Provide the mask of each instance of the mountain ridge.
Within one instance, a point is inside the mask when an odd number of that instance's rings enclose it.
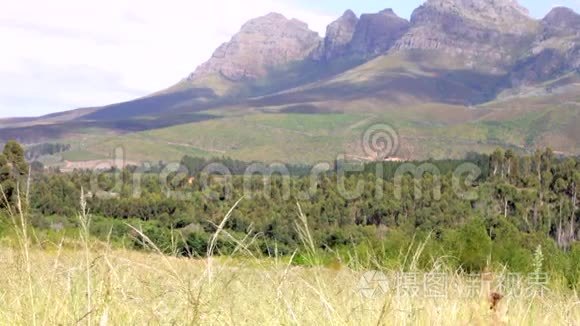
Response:
[[[26,143],[36,143],[49,140],[68,139],[87,130],[99,130],[113,137],[158,130],[186,124],[205,125],[217,120],[240,119],[253,114],[301,114],[305,122],[319,114],[344,114],[383,115],[398,107],[414,110],[420,107],[416,117],[404,116],[403,120],[428,122],[432,113],[423,109],[433,105],[449,107],[442,112],[454,112],[458,106],[468,110],[506,96],[527,102],[530,94],[541,94],[558,107],[558,98],[548,96],[556,92],[571,92],[572,100],[580,74],[580,16],[569,8],[555,8],[541,20],[532,19],[526,10],[513,0],[429,0],[414,11],[410,20],[402,19],[391,9],[358,16],[350,9],[328,26],[324,37],[309,29],[306,23],[273,13],[250,20],[229,40],[219,47],[208,61],[199,66],[183,80],[168,89],[137,100],[114,104],[105,107],[85,109],[34,119],[0,121],[0,142],[16,136]],[[562,140],[561,135],[543,136],[546,131],[508,140],[508,144],[531,148],[546,136],[557,144],[571,142]],[[560,119],[570,113],[553,113]],[[568,128],[565,137],[576,134]],[[490,143],[498,141],[488,135]],[[214,147],[202,143],[201,148]],[[461,123],[480,123],[468,120]],[[495,128],[492,124],[481,128]],[[529,131],[519,130],[522,135]]]

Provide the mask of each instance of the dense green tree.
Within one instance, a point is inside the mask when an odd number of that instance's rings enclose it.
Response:
[[[505,156],[504,151],[501,149],[496,149],[491,156],[490,161],[492,174],[494,177],[500,175],[503,177],[503,173]]]
[[[17,188],[20,184],[21,187],[25,182],[24,178],[29,172],[28,166],[24,154],[24,150],[20,144],[14,141],[10,141],[5,144],[2,154],[0,154],[0,185],[3,191],[3,195],[0,199],[1,206],[12,205],[16,202],[16,197],[18,193]],[[25,194],[22,190],[20,194]]]
[[[446,238],[448,248],[450,248],[455,256],[459,261],[461,266],[468,271],[482,271],[487,265],[492,252],[492,242],[488,234],[487,229],[482,219],[478,218],[473,218],[457,230],[449,231]]]
[[[10,141],[5,144],[5,146],[3,150],[3,154],[11,168],[10,170],[13,177],[23,176],[28,173],[28,165],[26,161],[24,149],[18,142],[14,141]]]

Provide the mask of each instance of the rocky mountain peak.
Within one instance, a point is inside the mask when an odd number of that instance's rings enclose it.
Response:
[[[563,7],[554,8],[541,22],[542,28],[533,45],[521,62],[516,66],[512,75],[513,85],[524,85],[547,81],[563,75],[573,71],[580,72],[580,16],[571,9]]]
[[[344,55],[348,50],[348,46],[352,39],[356,29],[357,24],[359,20],[355,13],[351,10],[347,10],[342,16],[330,24],[327,28],[323,46],[323,55],[327,60]]]
[[[271,28],[280,29],[282,28],[291,31],[299,31],[308,30],[308,26],[306,23],[296,19],[289,19],[279,13],[273,12],[261,17],[250,20],[241,27],[241,32],[250,33],[254,32],[259,33],[267,33]]]
[[[351,9],[347,9],[343,14],[338,20],[346,20],[350,21],[354,20],[358,21],[358,17]]]
[[[413,13],[411,19],[412,26],[409,32],[398,41],[394,48],[398,50],[413,49],[423,49],[436,50],[454,56],[461,56],[467,65],[471,65],[475,62],[482,62],[488,63],[490,67],[498,67],[500,63],[509,63],[516,59],[533,40],[536,30],[537,22],[530,17],[527,10],[519,5],[516,0],[428,0],[425,4],[416,9]]]
[[[529,11],[515,0],[428,0],[424,6],[433,7],[443,11],[455,11],[460,14],[469,15],[475,14],[480,16],[509,18],[508,16],[529,16]]]
[[[567,30],[578,33],[580,30],[580,15],[573,11],[572,9],[564,7],[555,7],[546,15],[542,22],[545,26],[550,28],[563,30]]]
[[[378,13],[372,14],[362,14],[358,22],[352,40],[350,47],[352,52],[360,56],[371,57],[387,52],[395,43],[400,37],[406,33],[410,26],[410,22],[396,15],[392,9],[386,9]]]
[[[438,22],[439,23],[455,24],[454,20],[467,22],[472,25],[477,25],[482,28],[497,30],[503,33],[520,34],[524,34],[528,32],[533,21],[527,9],[519,5],[517,1],[513,0],[428,0],[426,3],[414,11],[411,18],[413,25]]]
[[[303,60],[317,47],[321,39],[317,33],[309,29],[307,24],[296,19],[289,19],[278,13],[271,13],[261,17],[253,19],[244,24],[239,32],[228,42],[223,44],[215,51],[210,60],[198,67],[194,73],[189,76],[188,80],[191,81],[200,78],[217,74],[231,81],[238,81],[255,79],[266,76],[270,67],[282,66],[291,62]]]
[[[559,6],[560,7],[555,7],[547,14],[543,20],[546,21],[550,21],[554,22],[560,19],[567,20],[573,19],[571,20],[577,20],[580,15],[570,8]]]
[[[392,8],[389,8],[385,9],[379,12],[379,14],[390,15],[397,16],[393,9]]]
[[[278,13],[272,13],[247,21],[230,41],[221,45],[214,53],[210,60],[199,67],[187,80],[195,85],[214,82],[217,75],[216,89],[225,84],[225,90],[232,86],[228,83],[219,84],[226,80],[235,82],[260,79],[267,76],[271,68],[285,68],[291,63],[307,60],[328,61],[343,58],[348,63],[357,63],[391,52],[410,50],[429,50],[408,53],[432,55],[434,65],[461,67],[498,74],[506,74],[515,68],[519,72],[533,71],[516,80],[545,80],[580,66],[579,52],[580,16],[568,8],[555,8],[541,21],[534,20],[516,0],[428,0],[414,11],[410,22],[400,17],[390,8],[376,13],[364,14],[359,17],[351,10],[347,10],[327,27],[325,38],[320,38],[316,32],[311,31],[306,23],[295,19],[289,19]],[[541,67],[554,67],[543,69],[546,73],[537,73]],[[534,74],[539,77],[527,78]]]

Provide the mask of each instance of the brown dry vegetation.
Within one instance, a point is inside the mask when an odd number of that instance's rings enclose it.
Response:
[[[463,295],[469,285],[459,276],[450,274],[454,287],[447,298],[434,299],[397,296],[392,292],[371,298],[364,297],[357,291],[362,273],[346,269],[332,269],[291,267],[280,261],[245,259],[222,259],[212,262],[195,260],[174,258],[106,248],[74,251],[61,249],[54,251],[33,250],[26,259],[19,251],[3,249],[0,253],[2,264],[2,282],[0,286],[0,318],[5,325],[97,324],[103,325],[156,324],[210,324],[253,325],[257,324],[280,325],[292,324],[307,325],[317,324],[332,325],[497,325],[518,324],[551,325],[576,325],[580,320],[580,302],[577,296],[553,293],[545,297],[528,298],[506,297],[491,310],[486,296],[465,299]]]

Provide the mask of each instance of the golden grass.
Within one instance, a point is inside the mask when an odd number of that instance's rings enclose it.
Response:
[[[89,251],[59,249],[52,251],[32,249],[29,253],[30,271],[22,251],[7,249],[0,250],[0,323],[7,325],[27,325],[88,324],[111,325],[177,324],[286,325],[290,324],[309,325],[404,325],[409,324],[432,325],[482,325],[497,324],[540,325],[577,325],[580,320],[580,303],[578,296],[553,294],[534,298],[506,297],[495,311],[490,310],[486,296],[466,298],[461,294],[470,286],[461,277],[450,274],[451,284],[448,297],[439,299],[422,297],[412,298],[396,295],[396,290],[370,298],[361,295],[358,284],[363,273],[336,266],[332,269],[291,267],[281,261],[248,258],[242,259],[221,258],[209,266],[208,260],[194,260],[112,249],[103,246]]]

